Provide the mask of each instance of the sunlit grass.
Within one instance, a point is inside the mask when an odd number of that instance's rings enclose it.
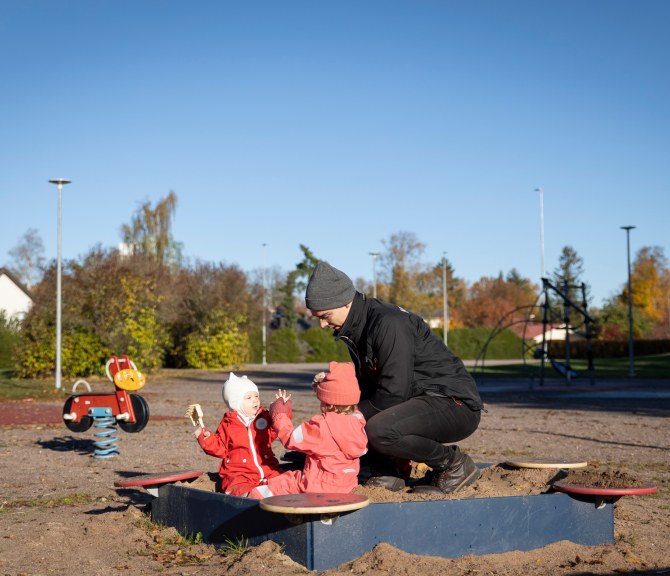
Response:
[[[525,364],[521,361],[511,364],[495,365],[495,361],[485,362],[483,367],[479,365],[470,369],[473,374],[484,376],[488,378],[516,378],[521,377],[526,378],[539,375],[540,362],[535,360],[531,363]],[[639,379],[670,378],[670,353],[634,357],[634,365],[635,377]],[[599,378],[627,378],[629,373],[629,358],[593,358],[594,375]],[[588,364],[586,359],[571,359],[571,368],[581,375],[587,375]],[[545,377],[562,377],[559,373],[554,370],[549,362],[545,362]]]
[[[60,390],[55,390],[55,385],[53,380],[42,380],[11,378],[7,376],[0,375],[0,400],[21,400],[29,398],[44,400],[55,399],[61,399],[68,393],[62,389]]]
[[[98,498],[92,495],[83,493],[78,493],[54,498],[50,498],[47,496],[38,497],[31,499],[27,499],[12,501],[3,501],[0,506],[0,513],[13,511],[22,508],[53,508],[67,506],[75,506],[88,505],[97,502]]]
[[[36,400],[62,400],[70,393],[71,385],[64,382],[62,390],[56,390],[53,378],[47,379],[25,379],[13,378],[9,371],[0,371],[0,401],[23,400],[29,398]],[[468,368],[474,375],[489,378],[528,378],[539,375],[540,362],[535,360],[525,365],[522,361],[506,364],[498,364],[494,361],[485,362],[483,367],[480,365]],[[634,357],[635,379],[670,378],[670,353]],[[629,371],[629,358],[594,358],[595,378],[627,378]],[[584,377],[587,373],[587,363],[585,359],[572,359],[571,367]],[[545,366],[545,378],[562,377],[546,361]],[[177,380],[181,377],[187,378],[190,374],[188,370],[180,370],[178,374],[168,371],[171,380]],[[150,378],[160,381],[164,374],[158,373]]]

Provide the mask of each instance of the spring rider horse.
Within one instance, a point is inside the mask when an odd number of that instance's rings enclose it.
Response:
[[[105,368],[108,379],[113,382],[116,390],[112,393],[92,393],[90,385],[84,380],[78,380],[73,386],[72,393],[65,402],[63,410],[63,419],[67,428],[73,432],[86,432],[93,424],[98,431],[94,434],[99,440],[95,443],[96,447],[95,458],[111,458],[119,454],[117,446],[113,444],[119,438],[113,435],[116,433],[115,423],[119,425],[125,432],[133,433],[140,432],[149,421],[149,407],[143,397],[128,392],[138,390],[146,384],[145,376],[139,372],[128,356],[119,357],[113,356],[107,361]],[[81,383],[88,388],[87,393],[78,393],[77,388]]]

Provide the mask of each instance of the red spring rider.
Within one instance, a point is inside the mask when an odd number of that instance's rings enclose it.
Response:
[[[75,383],[71,394],[66,401],[63,410],[63,420],[68,429],[74,432],[85,432],[93,425],[93,419],[89,414],[89,410],[95,408],[111,408],[113,417],[124,432],[134,433],[141,431],[149,421],[149,408],[145,399],[139,395],[128,393],[143,388],[146,382],[145,376],[137,370],[135,364],[125,355],[119,358],[112,356],[106,364],[106,375],[115,385],[115,393],[92,393],[90,386],[85,380],[80,380]],[[82,394],[75,392],[79,384],[84,384],[88,389],[86,393]]]

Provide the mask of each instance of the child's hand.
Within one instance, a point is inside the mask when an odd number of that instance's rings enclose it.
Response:
[[[319,372],[321,373],[316,374],[313,379],[312,386],[313,389],[316,389],[317,385],[322,382],[325,378],[327,373],[323,372]]]
[[[277,393],[275,393],[275,397],[277,400],[281,398],[283,401],[285,403],[290,400],[291,396],[291,394],[287,394],[286,390],[278,389]]]
[[[199,437],[202,432],[204,438],[208,438],[211,434],[210,432],[205,429],[201,427],[199,427],[195,430],[194,434],[196,438],[200,438]]]
[[[292,403],[290,399],[283,396],[278,398],[271,405],[269,409],[270,415],[274,422],[279,414],[284,414],[290,418],[292,413]]]

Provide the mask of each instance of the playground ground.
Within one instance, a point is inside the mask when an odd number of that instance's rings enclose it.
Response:
[[[220,390],[227,372],[167,372],[149,380],[140,393],[148,402],[152,416],[147,427],[137,435],[118,431],[120,456],[109,460],[93,459],[93,431],[72,434],[61,422],[62,402],[21,401],[0,403],[0,575],[111,575],[274,574],[280,576],[308,572],[281,553],[281,545],[269,542],[257,547],[231,549],[226,552],[181,537],[172,530],[152,525],[144,509],[150,498],[145,492],[113,488],[114,481],[134,475],[192,468],[215,472],[219,462],[201,452],[192,436],[192,425],[183,416],[188,403],[201,403],[208,427],[218,424],[222,408]],[[537,550],[451,559],[410,555],[384,544],[353,561],[322,573],[327,575],[494,574],[517,576],[528,574],[670,574],[670,554],[667,543],[670,538],[670,380],[572,382],[550,379],[541,387],[519,380],[485,380],[479,385],[488,410],[477,432],[460,445],[478,462],[493,464],[523,457],[587,460],[592,468],[618,470],[658,488],[657,494],[621,498],[615,505],[615,544],[589,547],[562,541]],[[262,401],[269,404],[277,387],[289,389],[294,396],[295,422],[315,414],[318,406],[309,386],[312,375],[322,369],[322,365],[276,365],[245,370],[260,386]],[[91,382],[95,391],[109,390],[109,382]]]

